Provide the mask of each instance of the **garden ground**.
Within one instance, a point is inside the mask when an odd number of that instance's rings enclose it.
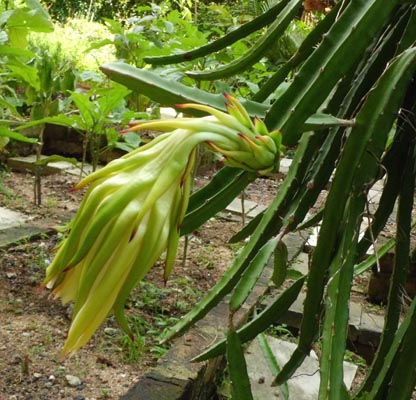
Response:
[[[51,251],[58,241],[56,234],[43,235],[35,241],[23,240],[0,250],[1,267],[0,272],[0,371],[0,399],[91,399],[118,398],[147,369],[152,366],[166,349],[158,345],[157,337],[165,327],[171,325],[195,303],[217,280],[229,263],[237,249],[235,245],[228,245],[227,241],[242,223],[234,217],[225,215],[225,219],[212,219],[190,237],[186,262],[182,263],[183,243],[179,250],[175,270],[166,286],[163,282],[161,265],[155,267],[131,297],[126,310],[138,335],[137,343],[131,343],[110,317],[87,345],[71,358],[61,359],[60,352],[69,326],[71,309],[50,298],[47,290],[40,290],[45,268],[54,255]],[[83,194],[69,191],[77,181],[76,177],[64,174],[45,176],[42,181],[43,205],[39,207],[33,206],[33,178],[32,174],[9,172],[4,177],[4,183],[12,197],[1,196],[1,205],[24,213],[34,221],[46,220],[49,225],[60,225],[74,213]],[[261,179],[247,189],[247,198],[266,205],[278,186],[275,180]],[[196,184],[201,185],[208,177],[199,177]]]

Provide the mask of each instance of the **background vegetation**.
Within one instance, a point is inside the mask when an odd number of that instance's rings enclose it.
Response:
[[[228,339],[199,356],[199,360],[227,352],[234,399],[251,399],[241,344],[267,329],[273,319],[286,311],[304,285],[308,289],[297,350],[275,378],[279,385],[291,377],[316,342],[322,350],[320,361],[320,399],[410,399],[416,383],[414,340],[416,325],[414,316],[416,301],[403,313],[404,288],[414,247],[412,225],[415,172],[415,135],[416,7],[414,1],[348,0],[327,4],[323,2],[305,2],[308,6],[325,12],[313,14],[306,25],[298,19],[304,2],[299,0],[256,3],[210,4],[180,1],[134,7],[128,2],[66,2],[65,8],[57,1],[48,5],[50,13],[63,24],[62,31],[66,38],[87,24],[72,21],[81,14],[101,24],[87,39],[88,44],[73,51],[43,37],[54,29],[54,25],[38,2],[7,1],[0,6],[0,51],[1,135],[3,147],[9,139],[35,141],[20,134],[22,128],[54,122],[87,132],[85,142],[93,154],[99,153],[101,144],[93,138],[102,134],[110,144],[128,150],[138,144],[137,138],[120,146],[112,128],[134,117],[152,118],[155,104],[170,105],[190,101],[224,109],[222,93],[229,92],[242,96],[249,115],[263,117],[268,128],[281,130],[285,146],[294,149],[294,159],[288,175],[270,207],[235,236],[235,242],[247,238],[247,243],[213,291],[165,336],[171,338],[202,317],[235,287],[231,303]],[[363,257],[376,240],[398,202],[394,268],[382,340],[376,357],[361,388],[355,393],[347,393],[343,383],[343,360],[346,353],[349,299],[354,275],[363,270]],[[253,286],[253,277],[243,271],[265,267],[266,263],[258,254],[274,254],[279,284],[288,279],[282,239],[288,232],[320,223],[320,236],[312,256],[309,274],[298,279],[274,301],[272,311],[266,310],[258,316],[256,322],[237,330],[232,318]],[[191,199],[181,233],[189,233],[232,200],[248,184],[247,173],[225,167],[214,181]],[[367,194],[374,183],[381,180],[383,185],[382,199],[363,236],[358,233],[367,212]],[[305,222],[306,215],[330,181],[330,188],[324,207],[315,219]],[[117,89],[120,101],[111,105],[103,99]],[[77,51],[95,54],[92,59],[79,61]],[[112,80],[129,88],[132,93],[116,85],[99,72],[99,68]],[[118,62],[102,65],[102,54],[107,62],[111,56]]]

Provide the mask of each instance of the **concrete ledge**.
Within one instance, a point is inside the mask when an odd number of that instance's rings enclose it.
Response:
[[[12,245],[21,240],[34,240],[39,237],[43,234],[50,234],[56,231],[44,220],[42,221],[35,221],[24,225],[12,227],[5,229],[0,229],[0,248],[6,248]]]
[[[209,400],[215,392],[215,378],[221,369],[223,358],[219,357],[202,363],[191,363],[190,360],[225,335],[228,323],[229,308],[227,301],[222,301],[191,329],[181,337],[175,339],[171,348],[160,360],[156,367],[139,379],[121,399],[128,400]],[[253,308],[268,289],[268,283],[272,272],[270,268],[266,268],[257,285],[250,295],[245,304],[235,316],[235,326],[241,326],[247,319],[251,313]]]
[[[56,228],[57,222],[56,220],[42,219],[30,221],[18,226],[6,227],[5,229],[1,229],[1,223],[0,226],[0,248],[6,248],[14,244],[19,241],[24,240],[34,240],[38,238],[43,234],[51,234],[56,233]],[[74,212],[68,212],[61,215],[61,219],[62,223],[70,220],[74,216]]]
[[[202,363],[191,363],[190,360],[217,341],[223,338],[226,333],[228,323],[229,307],[226,299],[220,303],[200,321],[186,333],[173,341],[172,348],[159,360],[159,364],[140,379],[129,390],[121,399],[127,400],[210,400],[215,392],[215,377],[222,369],[223,358],[221,357]],[[243,325],[263,296],[268,291],[272,268],[268,267],[264,271],[257,284],[243,306],[236,315],[234,319],[236,327]],[[286,236],[285,239],[290,259],[294,258],[302,247],[305,241],[301,234],[294,233]]]
[[[384,324],[384,316],[377,314],[369,313],[364,310],[360,303],[350,302],[349,309],[349,316],[348,339],[351,344],[351,348],[355,349],[367,362],[371,362],[374,356],[375,351],[380,342]],[[286,314],[276,321],[277,324],[284,324],[293,329],[298,330],[301,324],[303,313],[303,304],[307,293],[301,292],[296,300],[289,309]],[[297,259],[299,260],[299,266],[295,269],[307,270],[307,265],[305,265],[307,258],[304,254],[300,254]],[[268,303],[267,298],[263,304],[266,307]]]

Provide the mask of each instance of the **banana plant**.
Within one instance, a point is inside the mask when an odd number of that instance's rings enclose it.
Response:
[[[411,226],[415,179],[416,73],[416,6],[414,1],[389,0],[339,0],[331,12],[322,19],[304,40],[296,54],[285,64],[281,65],[253,99],[232,100],[226,117],[222,113],[226,108],[221,97],[162,78],[148,69],[142,71],[118,62],[101,67],[110,78],[167,105],[190,102],[195,103],[190,111],[197,119],[166,123],[181,131],[204,121],[204,132],[216,132],[204,115],[209,114],[222,121],[224,130],[231,119],[250,121],[249,115],[264,116],[264,122],[249,125],[254,138],[245,130],[236,127],[238,142],[255,157],[250,162],[224,138],[218,141],[203,139],[213,149],[223,154],[228,163],[208,185],[190,197],[189,204],[167,190],[171,203],[181,203],[180,210],[172,219],[176,242],[179,233],[189,233],[223,207],[262,171],[275,170],[278,166],[278,151],[264,158],[271,151],[268,145],[296,147],[296,152],[288,173],[267,210],[244,227],[234,240],[247,239],[229,269],[205,297],[164,336],[166,341],[185,331],[234,290],[230,308],[229,332],[226,339],[197,357],[197,362],[227,352],[235,398],[252,398],[241,346],[262,332],[294,302],[303,285],[307,290],[297,347],[289,361],[276,372],[275,385],[282,385],[293,375],[316,342],[321,343],[319,399],[409,399],[416,384],[414,340],[416,329],[413,316],[416,300],[413,300],[403,323],[399,324],[402,308],[402,295],[409,265]],[[100,274],[110,280],[114,274],[130,273],[108,263],[105,242],[112,232],[105,226],[108,219],[116,223],[127,212],[143,217],[140,207],[148,204],[148,199],[133,200],[130,192],[125,200],[116,188],[129,181],[132,187],[142,184],[132,163],[137,155],[128,155],[80,184],[91,184],[86,200],[54,262],[48,271],[46,282],[54,282],[56,294],[67,300],[76,299],[75,317],[65,351],[73,352],[92,334],[93,328],[80,326],[86,304],[105,301],[108,306],[100,315],[101,322],[112,307],[104,293],[110,293],[110,288],[102,286],[88,274],[88,268],[101,269],[92,254],[106,262]],[[347,344],[348,310],[353,278],[368,248],[374,244],[392,212],[396,201],[398,205],[395,250],[396,257],[382,340],[364,383],[355,393],[348,392],[343,383],[343,360]],[[273,311],[267,310],[245,326],[239,328],[234,325],[233,313],[244,302],[267,258],[282,246],[281,241],[287,233],[300,228],[319,195],[330,187],[320,218],[321,224],[318,241],[312,255],[309,273],[282,292],[273,303]],[[276,40],[300,8],[301,2],[283,1],[273,11],[273,18],[259,16],[259,27],[270,25],[255,47],[260,58],[269,42]],[[202,57],[251,33],[256,20],[226,39],[175,57],[147,58],[147,62],[161,64]],[[212,71],[188,74],[196,79],[218,79],[250,69],[254,55],[250,51],[249,58]],[[368,193],[374,183],[381,180],[384,184],[380,202],[364,235],[360,236],[360,226],[367,211]],[[163,139],[143,150],[143,159],[136,168],[145,168],[144,159],[149,158],[149,165],[154,165],[153,150],[163,145]],[[129,290],[125,285],[123,290],[112,292],[117,316]],[[275,266],[279,283],[286,279],[284,257]],[[89,217],[104,197],[102,216],[96,220]],[[141,223],[127,232],[126,243],[141,231]],[[143,275],[141,270],[129,280],[128,287]],[[287,88],[282,94],[278,87],[287,80]],[[271,105],[264,98],[274,95]],[[159,128],[168,128],[165,123],[156,123]],[[256,138],[257,135],[268,137],[273,141]],[[114,176],[107,184],[106,173]],[[173,243],[166,232],[166,244]],[[261,147],[255,151],[250,141]],[[151,236],[143,236],[143,240],[154,240]],[[131,210],[130,201],[138,203]],[[123,246],[122,240],[113,246]]]

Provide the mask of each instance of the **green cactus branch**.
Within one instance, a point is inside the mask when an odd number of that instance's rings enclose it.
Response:
[[[204,132],[194,137],[192,145],[198,141],[220,151],[227,164],[206,187],[193,194],[189,202],[180,200],[189,187],[180,180],[180,193],[172,191],[168,196],[176,211],[166,214],[157,206],[150,218],[167,220],[175,228],[165,241],[169,246],[166,277],[170,271],[174,249],[180,234],[188,234],[222,209],[263,171],[277,171],[280,154],[269,149],[283,145],[292,147],[295,153],[291,165],[270,206],[233,237],[233,241],[246,241],[228,269],[207,295],[163,337],[165,341],[182,333],[231,293],[231,315],[242,305],[270,256],[286,234],[308,223],[308,213],[324,190],[328,190],[322,210],[318,215],[321,225],[317,244],[312,253],[309,274],[287,288],[269,307],[241,329],[235,331],[231,317],[228,338],[213,345],[193,361],[201,361],[227,352],[232,374],[234,395],[242,399],[250,397],[242,345],[263,331],[294,302],[305,281],[307,288],[297,349],[275,378],[275,384],[281,384],[294,374],[317,340],[322,340],[320,399],[409,399],[416,383],[415,300],[400,326],[400,297],[408,269],[410,224],[415,186],[414,166],[416,46],[416,6],[414,2],[374,0],[340,0],[305,39],[294,56],[277,70],[251,100],[242,99],[241,104],[245,109],[225,105],[223,95],[209,93],[171,80],[151,70],[140,70],[119,62],[102,66],[103,72],[112,79],[164,105],[180,108],[176,104],[195,103],[185,112],[199,118],[172,122],[178,130],[191,129],[204,120]],[[343,383],[343,361],[347,342],[348,308],[352,282],[364,255],[385,226],[398,198],[399,204],[395,245],[396,261],[383,339],[375,360],[362,387],[355,394],[347,392]],[[182,62],[210,54],[267,25],[269,30],[245,57],[219,69],[190,74],[199,79],[214,79],[233,76],[249,69],[253,61],[262,57],[269,43],[284,32],[301,4],[299,0],[282,0],[263,15],[217,41],[189,52],[145,60],[155,64]],[[59,272],[66,274],[86,253],[94,238],[84,235],[88,242],[74,256],[70,250],[83,230],[77,227],[77,219],[73,228],[74,236],[58,255],[51,272],[61,260],[70,268]],[[384,181],[380,202],[362,239],[358,240],[358,232],[365,213],[368,190],[382,177]],[[124,286],[114,310],[121,324],[127,325],[123,319],[122,308],[133,282]],[[143,240],[147,247],[160,250],[155,243],[167,233],[161,229]],[[178,155],[167,159],[184,168],[183,177],[188,177],[192,162],[185,165]],[[99,269],[95,260],[84,284],[88,286]],[[81,215],[88,215],[100,202],[94,200],[89,206],[81,205]],[[280,284],[286,268],[283,256],[278,259]],[[286,79],[288,88],[276,98],[273,93]],[[213,126],[207,116],[207,109],[215,117],[220,117],[221,123]],[[120,200],[120,213],[127,206],[132,214],[138,210]],[[265,126],[260,128],[248,116],[264,119]],[[103,226],[97,240],[104,240],[106,233],[115,235]],[[141,270],[129,276],[134,283],[143,276]],[[226,127],[231,119],[236,120],[231,137]],[[123,214],[114,229],[121,234],[121,222],[128,217]],[[273,143],[258,135],[267,130]],[[74,313],[82,313],[83,296]],[[102,215],[111,219],[111,213],[103,206]],[[162,139],[151,145],[158,149],[163,147]],[[65,299],[71,296],[61,286]],[[159,129],[166,129],[166,123],[159,123]],[[249,140],[239,140],[247,134],[248,128]],[[244,385],[238,386],[239,378],[244,379]],[[157,185],[152,193],[160,194]],[[152,121],[146,127],[156,127]],[[154,261],[149,254],[146,261]],[[124,182],[124,176],[115,183]]]
[[[210,54],[217,51],[221,50],[246,37],[252,33],[257,31],[270,24],[275,20],[277,15],[282,11],[289,1],[290,0],[280,0],[264,13],[234,30],[214,41],[195,49],[185,52],[164,56],[145,57],[144,62],[154,65],[164,65],[190,61]]]
[[[297,13],[302,3],[302,0],[290,0],[285,7],[276,17],[274,22],[269,27],[266,33],[240,58],[226,65],[217,68],[212,71],[191,71],[187,72],[187,75],[196,80],[213,80],[225,78],[242,72],[253,65],[262,58],[264,54],[269,48],[284,32],[293,18]]]

